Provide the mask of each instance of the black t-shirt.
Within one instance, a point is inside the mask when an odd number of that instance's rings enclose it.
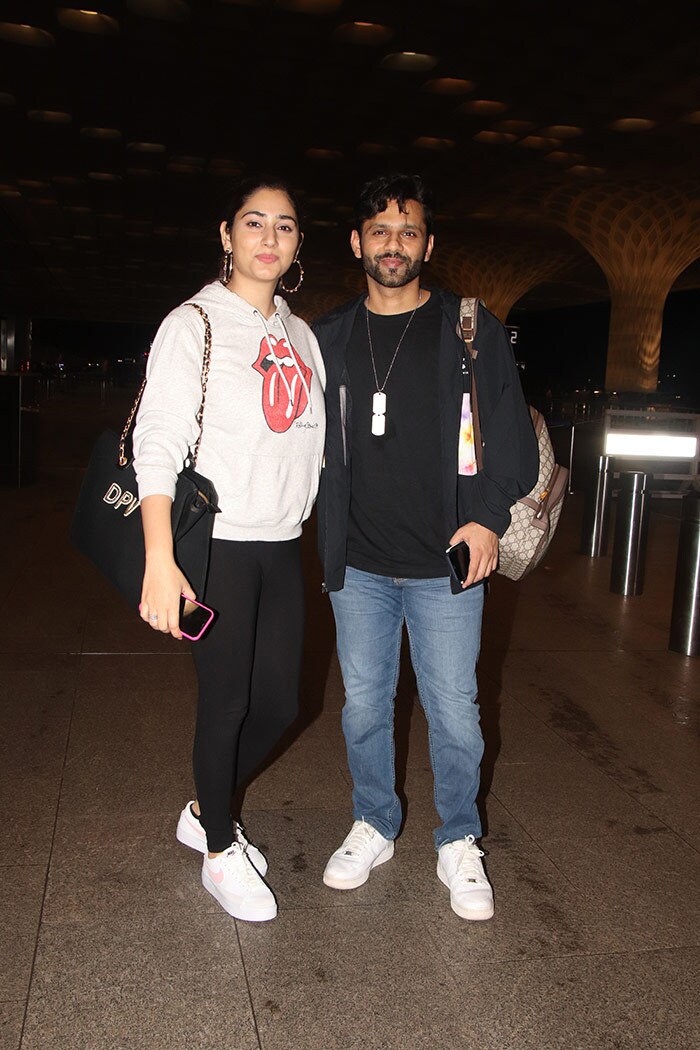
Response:
[[[450,537],[445,535],[442,507],[440,418],[438,384],[438,353],[442,312],[434,295],[416,313],[404,337],[383,391],[386,396],[385,434],[377,437],[371,433],[373,395],[377,389],[368,341],[366,308],[359,308],[348,348],[348,368],[352,398],[352,489],[348,533],[347,563],[352,567],[379,575],[421,579],[447,576],[444,552]],[[371,336],[379,387],[383,384],[393,356],[411,313],[396,315],[369,314]]]

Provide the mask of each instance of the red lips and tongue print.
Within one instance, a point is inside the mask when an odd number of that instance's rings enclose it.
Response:
[[[279,339],[271,335],[270,342],[266,336],[261,341],[259,355],[252,367],[263,376],[262,405],[266,421],[270,429],[277,433],[283,433],[290,429],[294,420],[302,415],[308,404],[307,390],[311,387],[312,371],[302,360],[294,347],[289,348],[285,338]],[[302,383],[299,372],[303,375],[306,386]],[[279,368],[273,359],[273,351]],[[295,368],[294,359],[300,371]],[[280,370],[286,382],[280,377]]]

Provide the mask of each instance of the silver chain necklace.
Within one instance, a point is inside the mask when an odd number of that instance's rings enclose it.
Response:
[[[368,343],[376,388],[372,401],[372,416],[371,433],[376,436],[384,436],[386,427],[386,413],[387,399],[384,390],[404,338],[419,306],[422,298],[422,292],[420,290],[417,303],[408,320],[396,347],[386,374],[383,383],[379,384],[372,342],[370,327],[369,311],[366,302],[365,303]]]

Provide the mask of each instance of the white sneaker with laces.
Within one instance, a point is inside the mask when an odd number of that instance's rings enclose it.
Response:
[[[202,853],[207,853],[206,834],[199,818],[192,809],[193,799],[186,804],[179,817],[176,833],[176,839],[183,844]],[[234,834],[237,840],[245,849],[251,862],[261,876],[265,876],[268,869],[268,863],[261,851],[254,845],[248,841],[240,824],[234,822]]]
[[[227,851],[211,859],[205,852],[203,860],[202,875],[202,884],[222,906],[227,913],[238,919],[246,921],[269,921],[277,916],[277,906],[273,893],[262,879],[248,858],[245,850],[239,842],[234,842]]]
[[[383,837],[380,833],[364,820],[354,822],[351,830],[339,848],[331,856],[323,873],[323,881],[327,886],[337,889],[354,889],[366,882],[373,868],[390,860],[394,853],[394,842]]]
[[[450,889],[450,903],[453,911],[459,916],[468,920],[486,920],[492,917],[494,913],[493,891],[484,870],[482,859],[485,853],[476,846],[474,835],[469,835],[464,838],[444,844],[438,851],[437,874],[442,883]]]

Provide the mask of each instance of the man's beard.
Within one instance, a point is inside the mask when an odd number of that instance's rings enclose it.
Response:
[[[379,284],[385,287],[402,287],[412,282],[420,273],[422,265],[422,259],[412,260],[408,257],[400,253],[391,253],[387,252],[374,257],[363,254],[362,261],[365,272]],[[381,269],[380,265],[381,259],[396,258],[407,264],[405,268],[393,273]]]

